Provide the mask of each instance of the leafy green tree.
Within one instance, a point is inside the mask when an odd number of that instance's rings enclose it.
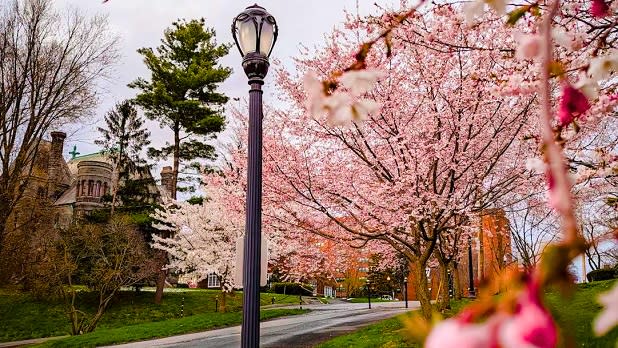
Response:
[[[179,166],[181,161],[190,161],[198,158],[215,159],[214,147],[205,142],[215,137],[224,127],[223,105],[228,101],[228,97],[217,91],[218,85],[228,78],[232,69],[218,65],[218,60],[227,54],[230,46],[216,43],[214,30],[206,27],[204,19],[190,21],[180,20],[173,23],[171,27],[165,30],[161,45],[156,48],[142,48],[138,50],[151,73],[150,80],[139,78],[128,85],[141,91],[136,98],[136,102],[145,109],[147,117],[160,123],[161,127],[168,127],[174,133],[174,141],[158,149],[149,148],[149,156],[160,159],[173,158],[173,186],[178,190]],[[176,189],[170,195],[176,200]]]
[[[152,203],[154,192],[149,192],[149,187],[153,187],[154,182],[149,172],[149,168],[144,159],[139,156],[145,147],[150,144],[150,133],[144,126],[144,121],[138,114],[131,101],[127,100],[119,103],[105,115],[106,128],[97,128],[101,134],[101,139],[95,140],[95,143],[103,147],[106,154],[110,158],[115,169],[111,192],[112,200],[111,212],[112,216],[119,197],[124,206],[137,202],[145,202]]]

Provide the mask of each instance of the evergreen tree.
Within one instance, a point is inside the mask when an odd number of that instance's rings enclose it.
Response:
[[[111,194],[112,198],[111,213],[113,213],[119,198],[123,205],[133,205],[139,202],[144,203],[152,203],[154,192],[149,192],[149,187],[155,184],[149,172],[149,168],[144,159],[139,156],[141,152],[150,142],[149,137],[151,133],[144,128],[144,121],[138,114],[131,101],[127,100],[119,103],[105,115],[106,128],[98,128],[102,138],[94,142],[103,147],[106,154],[111,159],[114,170],[114,175]]]
[[[215,159],[214,147],[204,142],[215,137],[224,127],[223,105],[227,102],[228,97],[216,91],[218,85],[229,77],[232,69],[218,65],[218,60],[229,52],[229,45],[216,43],[214,30],[206,27],[204,19],[187,21],[181,20],[173,23],[171,27],[165,30],[161,45],[154,50],[150,48],[142,48],[138,50],[151,73],[150,81],[139,78],[128,86],[138,89],[142,92],[136,97],[136,102],[145,109],[147,117],[160,123],[161,127],[168,127],[174,134],[173,144],[168,143],[160,149],[149,148],[149,157],[165,159],[169,156],[173,156],[173,186],[178,190],[179,166],[181,161],[190,161],[198,158]],[[170,195],[176,200],[176,189]]]

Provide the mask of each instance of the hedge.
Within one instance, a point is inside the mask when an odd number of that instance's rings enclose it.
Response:
[[[594,270],[588,273],[587,276],[588,281],[593,282],[591,281],[595,281],[608,280],[618,278],[618,269],[614,268],[606,268],[604,269],[600,269]]]

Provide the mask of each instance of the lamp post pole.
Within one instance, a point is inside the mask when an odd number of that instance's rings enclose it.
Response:
[[[244,247],[243,302],[242,347],[255,347],[259,345],[259,291],[261,260],[261,224],[262,158],[262,93],[261,86],[264,82],[256,79],[249,82],[251,87],[249,94],[249,119],[248,152],[246,222],[246,231]]]
[[[473,262],[472,255],[472,244],[471,239],[469,239],[468,258],[468,262],[469,282],[469,297],[475,297],[474,278],[473,264],[471,263]]]
[[[368,304],[368,308],[371,309],[371,295],[370,282],[368,278],[366,283],[367,287],[367,292]]]
[[[262,120],[263,116],[262,103],[262,86],[269,67],[268,58],[275,43],[278,31],[275,19],[263,8],[256,4],[248,7],[235,18],[232,24],[232,35],[243,58],[242,65],[247,76],[250,87],[249,94],[248,166],[247,171],[246,230],[245,235],[243,257],[243,315],[241,333],[241,348],[258,348],[260,332],[259,323],[260,305],[261,234],[262,186]]]
[[[404,292],[405,308],[408,308],[408,299],[407,282],[408,284],[407,275],[405,279],[404,277]]]

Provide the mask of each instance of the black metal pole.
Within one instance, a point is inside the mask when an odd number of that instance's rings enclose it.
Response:
[[[404,294],[405,304],[405,308],[408,308],[408,298],[407,281],[407,277],[404,282]]]
[[[259,338],[260,332],[259,328],[260,300],[259,296],[261,248],[261,212],[262,190],[262,93],[261,86],[264,82],[260,79],[250,79],[249,104],[248,164],[247,174],[246,232],[244,245],[243,276],[243,316],[241,334],[241,347],[246,348],[259,348]]]
[[[472,253],[472,245],[471,240],[469,240],[468,259],[469,284],[469,297],[475,297],[474,279],[474,275]]]
[[[371,292],[369,283],[367,283],[367,288],[368,304],[368,308],[371,309]]]

